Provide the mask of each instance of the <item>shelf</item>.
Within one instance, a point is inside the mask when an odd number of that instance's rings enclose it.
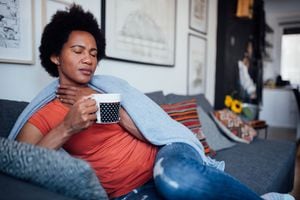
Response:
[[[269,41],[265,41],[265,46],[268,48],[273,48],[273,43],[272,45]]]
[[[274,33],[274,30],[267,24],[265,24],[265,31],[268,33]]]
[[[264,52],[263,55],[263,60],[267,62],[273,62],[273,60],[269,53],[268,52]]]

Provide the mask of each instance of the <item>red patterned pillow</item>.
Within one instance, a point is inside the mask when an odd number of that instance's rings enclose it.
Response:
[[[219,126],[226,135],[237,142],[250,143],[257,134],[257,132],[250,126],[242,121],[240,117],[228,109],[224,109],[217,111],[213,112],[213,117],[218,126]]]
[[[187,127],[193,132],[203,145],[205,152],[206,155],[210,155],[213,156],[217,153],[211,149],[206,140],[205,136],[202,131],[201,128],[201,123],[198,116],[196,99],[190,99],[192,100],[188,100],[172,104],[164,104],[160,106],[167,112],[170,117],[186,126]]]

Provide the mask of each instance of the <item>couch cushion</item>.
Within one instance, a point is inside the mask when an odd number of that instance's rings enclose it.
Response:
[[[235,145],[237,143],[232,142],[224,136],[223,135],[221,131],[219,130],[214,122],[210,117],[202,108],[203,107],[198,106],[198,111],[200,118],[202,126],[202,130],[204,133],[206,137],[208,143],[210,144],[211,148],[215,150],[216,151],[224,149],[229,148]]]
[[[18,117],[23,110],[27,105],[29,103],[25,102],[8,100],[0,100],[0,120],[1,124],[0,129],[0,137],[8,137],[8,135]]]
[[[195,98],[197,100],[197,104],[201,106],[205,112],[210,113],[215,110],[214,109],[206,98],[203,94],[193,95],[182,95],[172,94],[168,94],[166,97],[166,103],[175,103],[181,101],[190,99]]]
[[[4,138],[0,138],[0,171],[7,174],[32,183],[48,189],[53,192],[59,193],[71,197],[79,199],[107,199],[106,193],[100,184],[95,174],[91,169],[88,163],[87,163],[82,160],[74,158],[65,153],[60,152],[28,144],[10,140]]]
[[[249,143],[250,143],[257,134],[257,132],[250,126],[244,122],[242,120],[239,116],[228,109],[224,109],[216,111],[215,111],[211,114],[214,120],[219,127],[223,132],[225,134],[231,139],[238,142]]]
[[[261,195],[270,192],[277,192],[286,193],[291,191],[293,185],[294,167],[296,147],[295,143],[288,141],[265,140],[257,138],[250,144],[239,143],[235,146],[231,148],[223,150],[217,152],[215,160],[225,160],[225,171],[227,172],[252,189]]]
[[[172,104],[162,104],[161,106],[169,115],[171,117],[175,120],[181,123],[190,129],[196,136],[199,139],[203,146],[205,151],[205,154],[213,156],[215,155],[215,151],[211,149],[209,145],[206,140],[206,138],[201,129],[201,123],[198,116],[197,109],[196,99],[190,99],[192,100],[188,100],[179,102]]]
[[[155,91],[153,92],[145,93],[146,97],[147,96],[155,102],[160,105],[160,104],[164,104],[165,102],[165,97],[163,93],[163,91]]]
[[[7,175],[0,172],[0,199],[5,200],[3,199],[10,200],[35,200],[33,199],[40,200],[74,200],[73,198],[67,197],[50,191],[44,188],[31,184],[26,181],[23,181]]]

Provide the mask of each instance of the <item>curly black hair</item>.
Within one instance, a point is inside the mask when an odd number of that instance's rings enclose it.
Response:
[[[54,77],[59,77],[57,66],[49,59],[53,55],[59,55],[63,47],[64,43],[66,43],[71,32],[76,30],[89,32],[95,39],[98,52],[97,57],[98,62],[104,57],[105,53],[105,39],[95,17],[89,11],[85,12],[80,5],[72,4],[68,10],[64,11],[57,11],[53,16],[50,23],[46,25],[42,35],[40,48],[39,46],[41,64],[49,74]]]

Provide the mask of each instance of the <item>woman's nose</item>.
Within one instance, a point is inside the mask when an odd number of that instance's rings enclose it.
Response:
[[[83,63],[88,64],[92,64],[92,56],[91,55],[87,53],[88,54],[85,54],[82,60]]]

